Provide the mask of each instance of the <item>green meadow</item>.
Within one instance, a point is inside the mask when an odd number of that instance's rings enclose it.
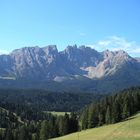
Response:
[[[44,112],[50,113],[54,115],[60,116],[64,116],[66,113],[69,114],[71,113],[69,112],[62,112],[50,111],[46,111]]]
[[[106,125],[101,127],[90,129],[75,133],[71,134],[61,137],[53,139],[54,140],[140,140],[140,113],[132,117],[125,121],[118,123],[110,125]]]

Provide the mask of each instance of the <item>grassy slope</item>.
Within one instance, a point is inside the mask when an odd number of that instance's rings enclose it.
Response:
[[[70,112],[57,112],[54,111],[50,112],[51,114],[60,116],[64,116],[66,114],[64,113],[70,114]]]
[[[54,114],[52,115],[63,116],[66,114],[64,113],[70,114],[70,112],[62,112],[50,111],[44,111],[44,112]]]
[[[65,136],[58,138],[52,139],[55,140],[140,140],[140,113],[130,118],[129,120],[115,124],[111,125],[108,125],[101,127],[91,129],[79,132],[80,133],[75,133]]]

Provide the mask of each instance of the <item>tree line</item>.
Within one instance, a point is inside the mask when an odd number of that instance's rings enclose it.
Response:
[[[51,115],[49,112],[48,117],[38,121],[33,121],[35,120],[29,121],[27,120],[23,122],[20,122],[17,117],[12,114],[13,113],[4,112],[5,119],[4,117],[1,117],[0,120],[0,127],[1,125],[0,134],[0,140],[47,140],[47,139],[61,136],[74,132],[76,132],[78,129],[78,121],[77,116],[75,113],[71,113],[70,115],[66,113],[64,116]],[[5,124],[2,123],[5,122]],[[11,114],[13,115],[10,115]]]
[[[86,107],[82,112],[80,117],[81,125],[81,129],[85,129],[92,128],[99,126],[101,126],[104,124],[110,124],[119,122],[131,116],[137,112],[138,111],[140,111],[140,88],[133,88],[125,90],[124,90],[114,95],[106,97],[99,102],[97,103],[93,103]]]
[[[93,101],[97,101],[101,99],[104,95],[93,93],[77,93],[59,92],[52,92],[44,90],[42,90],[36,89],[38,90],[32,89],[0,89],[0,106],[4,106],[4,108],[8,108],[6,109],[13,111],[14,113],[16,109],[17,112],[19,112],[25,107],[29,107],[33,109],[44,111],[52,111],[65,112],[69,112],[76,111],[82,108],[86,105],[91,103]]]

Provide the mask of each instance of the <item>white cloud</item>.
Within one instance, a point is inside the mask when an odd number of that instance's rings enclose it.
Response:
[[[9,52],[5,50],[1,50],[0,48],[0,55],[3,54],[8,54]]]
[[[101,51],[108,49],[112,51],[120,50],[124,50],[125,51],[132,56],[135,56],[140,57],[140,45],[138,44],[134,41],[129,41],[124,38],[116,36],[113,36],[109,37],[96,43],[96,44],[91,45],[87,45],[89,46],[96,49],[96,50]]]
[[[107,46],[112,42],[109,40],[105,40],[107,41],[99,41],[98,44],[100,45]]]

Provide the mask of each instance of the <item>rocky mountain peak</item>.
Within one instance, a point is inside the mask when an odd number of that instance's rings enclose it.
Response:
[[[73,81],[80,82],[79,78],[80,79],[91,81],[95,81],[105,79],[111,77],[113,79],[107,81],[108,82],[116,80],[116,85],[123,80],[124,80],[127,86],[128,84],[133,85],[134,82],[139,84],[140,66],[140,58],[133,58],[129,56],[126,52],[122,50],[116,51],[111,51],[107,50],[103,52],[99,52],[91,48],[84,45],[77,47],[77,45],[72,46],[68,46],[64,51],[58,52],[56,45],[50,45],[43,48],[37,46],[33,47],[26,47],[19,49],[15,50],[8,55],[0,55],[0,78],[11,77],[15,79],[26,81],[25,79],[36,81],[40,81],[62,82],[67,81],[71,82]],[[133,82],[130,81],[130,78],[133,79]],[[45,85],[46,87],[46,83],[42,83]],[[106,80],[103,84],[106,83]],[[74,85],[76,84],[71,83]]]
[[[138,57],[137,57],[134,59],[138,62],[140,62],[140,58]]]
[[[81,75],[92,79],[96,78],[100,78],[114,73],[120,68],[127,62],[129,62],[133,61],[133,58],[129,56],[126,52],[122,50],[116,51],[111,51],[107,50],[103,52],[99,52],[92,48],[88,47],[84,45],[77,47],[77,45],[69,46],[63,51],[59,53],[56,45],[50,45],[43,48],[37,47],[39,46],[31,47],[26,47],[19,49],[13,51],[10,55],[6,56],[1,56],[0,59],[1,67],[4,69],[0,71],[4,71],[5,69],[10,67],[10,70],[13,70],[13,73],[18,76],[18,75],[22,76],[22,75],[30,77],[30,76],[34,77],[38,76],[38,77],[42,74],[46,77],[51,74],[51,77],[58,76],[63,76],[67,75],[69,77],[76,75]],[[3,66],[5,62],[6,66]]]
[[[43,48],[42,48],[45,52],[47,55],[56,54],[58,53],[58,50],[56,45],[51,45],[47,46]]]
[[[65,50],[64,49],[64,53],[70,54],[76,52],[78,50],[77,45],[69,46],[71,45],[67,46]]]
[[[20,49],[13,50],[11,54],[12,55],[20,53],[24,53],[27,54],[27,53],[35,51],[35,52],[40,49],[38,46],[33,46],[35,47],[24,47]]]

